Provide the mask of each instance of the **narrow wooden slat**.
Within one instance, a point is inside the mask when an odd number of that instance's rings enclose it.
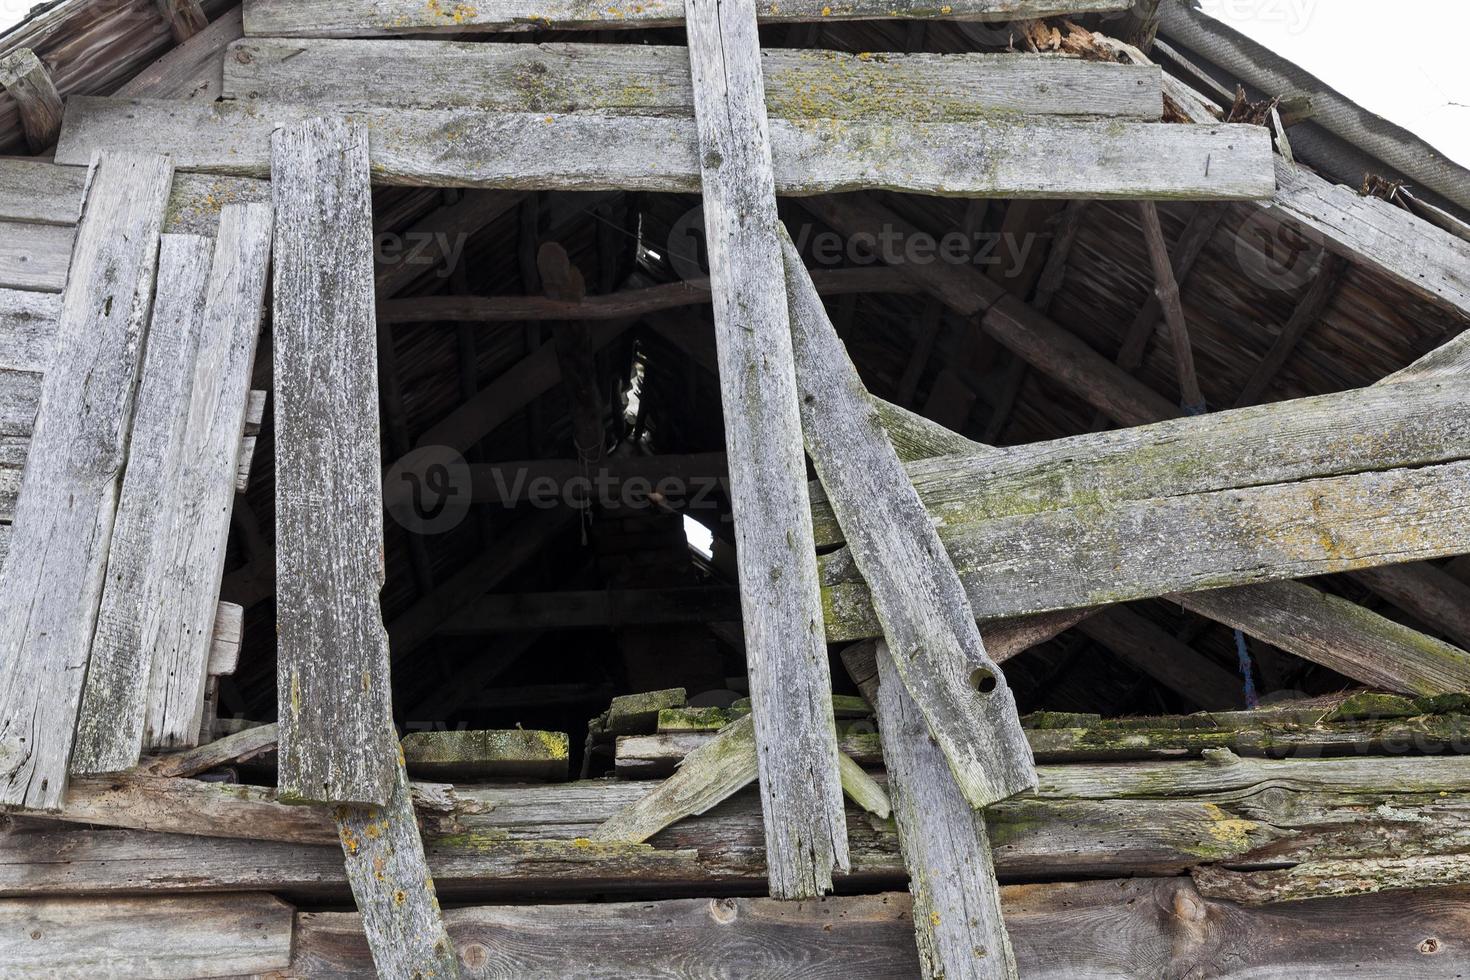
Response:
[[[0,647],[0,804],[53,810],[62,799],[114,519],[133,398],[151,304],[163,211],[173,170],[166,157],[102,153],[95,164],[57,332],[60,352],[48,372],[19,500],[12,550],[0,572],[0,620],[6,623]]]
[[[0,221],[0,288],[6,288],[58,293],[64,289],[76,231],[72,226]]]
[[[769,126],[777,193],[794,197],[873,187],[952,196],[1075,198],[1267,199],[1275,191],[1269,133],[1259,126],[1118,122],[982,120],[954,123],[774,119]],[[371,130],[373,175],[379,183],[414,186],[454,185],[522,190],[615,190],[698,193],[701,181],[696,126],[692,121],[609,115],[488,114],[474,110],[389,109],[349,114]],[[320,111],[308,105],[273,103],[202,103],[72,97],[57,152],[58,163],[78,163],[95,148],[134,148],[144,144],[168,150],[182,170],[254,176],[269,172],[268,139],[274,127],[299,123]]]
[[[1144,234],[1153,271],[1155,284],[1154,293],[1158,299],[1169,331],[1182,403],[1187,410],[1197,414],[1205,409],[1204,397],[1201,393],[1194,362],[1194,358],[1178,284],[1161,226],[1157,206],[1152,202],[1146,201],[1139,204]]]
[[[200,237],[163,235],[160,249],[158,286],[135,408],[124,478],[79,719],[70,771],[78,775],[117,772],[137,764],[144,744],[152,655],[163,622],[155,615],[173,570],[168,560],[176,535],[185,532],[174,519],[179,502],[183,443],[203,324],[212,255],[211,241]]]
[[[337,110],[389,106],[408,108],[470,107],[501,112],[611,112],[693,117],[693,92],[686,49],[670,45],[572,44],[493,44],[422,41],[295,40],[256,37],[233,44],[225,63],[225,97],[327,104]],[[886,119],[944,122],[986,118],[1000,112],[1158,121],[1163,112],[1159,69],[1023,54],[886,54],[880,57],[819,50],[769,49],[761,57],[769,116],[776,118]]]
[[[934,526],[873,415],[868,394],[833,327],[793,244],[783,235],[786,283],[804,440],[833,509],[847,533],[852,555],[865,580],[888,642],[900,651],[899,675],[948,763],[961,795],[978,809],[1033,787],[1034,769],[1017,717],[1014,698],[1002,673],[986,652],[958,574],[947,559]]]
[[[161,748],[187,747],[197,743],[207,675],[207,662],[224,569],[238,458],[270,266],[272,214],[269,204],[225,206],[210,272],[202,330],[183,438],[177,508],[162,596],[154,613],[160,621],[150,670],[146,746]]]
[[[709,0],[692,0],[687,5],[690,62],[698,135],[694,174],[702,189],[728,456],[741,464],[731,468],[730,496],[734,513],[746,651],[768,852],[770,893],[778,898],[810,898],[831,890],[833,869],[847,870],[848,851],[830,695],[831,688],[807,495],[789,317],[784,289],[772,160],[754,7]]]
[[[187,980],[207,976],[258,975],[290,967],[295,911],[290,905],[268,895],[235,895],[186,897],[11,899],[0,901],[0,975],[18,976],[145,978],[149,980]]]
[[[461,33],[555,29],[600,29],[681,26],[690,8],[686,1],[670,0],[634,6],[611,5],[595,0],[556,0],[550,4],[516,0],[488,6],[437,1],[426,5],[418,0],[245,0],[246,34],[263,36],[356,37],[432,33]],[[898,3],[858,0],[836,7],[817,0],[796,0],[792,3],[757,3],[757,16],[764,22],[909,18],[997,21],[1091,11],[1116,11],[1126,9],[1132,0],[965,0],[939,8],[904,0]]]
[[[396,747],[391,738],[389,650],[377,597],[383,585],[381,481],[372,254],[372,221],[365,132],[339,119],[320,120],[280,132],[277,137],[273,178],[278,219],[273,318],[276,413],[277,593],[280,642],[278,675],[281,733],[280,786],[284,794],[312,801],[384,805],[393,791]],[[329,602],[322,602],[323,581],[330,586]],[[318,300],[325,294],[337,299],[327,307]]]

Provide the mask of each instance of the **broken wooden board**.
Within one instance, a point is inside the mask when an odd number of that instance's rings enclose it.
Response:
[[[276,416],[276,540],[281,748],[279,785],[284,795],[308,800],[383,806],[393,791],[396,749],[392,731],[388,640],[378,600],[384,581],[380,431],[372,253],[372,216],[365,131],[341,119],[323,119],[280,131],[275,138],[273,185],[278,216],[273,309]],[[337,298],[330,306],[319,302],[322,295]]]
[[[690,59],[698,137],[690,143],[697,184],[702,189],[727,453],[743,463],[731,473],[730,485],[747,662],[769,862],[770,895],[779,898],[813,898],[831,890],[833,871],[848,868],[848,851],[830,693],[831,685],[804,473],[800,417],[782,264],[772,159],[754,7],[724,5],[717,0],[692,0],[687,4]]]
[[[290,966],[295,909],[270,895],[223,894],[188,897],[62,898],[8,899],[0,902],[0,976],[101,977],[159,980],[267,974]]]
[[[78,722],[70,772],[78,775],[119,772],[136,764],[144,747],[152,653],[163,623],[157,616],[167,583],[174,573],[170,560],[175,537],[184,531],[174,521],[183,466],[183,446],[204,318],[213,249],[210,240],[196,236],[164,235],[161,241],[157,289],[137,396],[124,476]]]
[[[54,810],[62,800],[115,515],[134,396],[151,305],[163,213],[173,167],[163,156],[102,153],[94,164],[87,205],[82,216],[57,332],[59,347],[44,384],[32,442],[33,453],[23,479],[10,552],[0,572],[0,618],[7,624],[0,648],[0,805]]]
[[[777,194],[797,196],[876,188],[937,195],[1064,198],[1268,199],[1275,190],[1269,131],[1257,126],[1119,122],[995,120],[949,123],[774,119],[769,125]],[[641,116],[487,113],[476,110],[386,109],[348,115],[369,129],[374,182],[391,185],[484,187],[523,190],[613,190],[698,194],[701,177],[695,122]],[[315,106],[284,103],[204,103],[72,97],[57,152],[58,163],[78,163],[98,148],[158,147],[172,153],[180,170],[259,177],[269,172],[269,136],[276,128],[298,124],[320,112]]]
[[[1470,549],[1470,536],[1458,516],[1470,502],[1470,461],[1111,504],[985,520],[941,531],[941,537],[965,584],[976,616],[990,619],[1327,574],[1380,565],[1460,554]],[[852,559],[840,552],[823,562],[824,601],[836,622],[832,641],[877,636],[880,626]],[[1461,665],[1470,684],[1470,664]]]
[[[870,397],[835,330],[795,248],[783,228],[781,237],[803,434],[807,452],[851,543],[849,552],[863,576],[888,643],[898,650],[898,672],[949,766],[961,795],[975,808],[982,808],[1034,787],[1034,767],[1018,721],[1014,698],[1001,670],[985,651],[965,591],[932,523],[875,416]]]
[[[161,749],[197,745],[203,708],[212,629],[220,597],[234,497],[234,485],[267,286],[271,252],[272,210],[268,204],[228,205],[223,209],[209,278],[198,351],[193,374],[176,483],[177,505],[171,515],[173,531],[163,532],[171,546],[160,596],[153,612],[159,623],[152,652],[145,745]]]
[[[337,110],[389,107],[552,113],[599,112],[693,117],[694,107],[688,53],[682,46],[605,44],[491,44],[441,41],[300,40],[252,37],[233,44],[225,61],[225,99],[310,103]],[[884,119],[942,122],[993,118],[998,114],[1085,116],[1158,122],[1164,113],[1159,69],[1028,54],[852,54],[835,51],[774,48],[761,53],[768,114],[773,118]]]
[[[605,29],[683,26],[689,5],[678,0],[658,0],[650,4],[609,5],[598,0],[554,0],[550,3],[521,0],[484,5],[436,0],[426,4],[420,0],[244,0],[245,34],[263,36],[354,37],[559,29]],[[762,23],[883,19],[938,19],[1000,21],[1093,11],[1098,12],[1127,10],[1132,0],[964,0],[938,8],[905,0],[896,3],[856,0],[834,6],[821,0],[796,0],[790,3],[764,2],[756,4],[756,15]]]
[[[1092,980],[1128,976],[1173,977],[1221,975],[1221,964],[1229,963],[1228,976],[1291,977],[1295,980],[1337,980],[1371,963],[1375,976],[1451,977],[1464,954],[1467,915],[1464,891],[1445,889],[1414,894],[1334,899],[1305,905],[1259,909],[1206,898],[1186,879],[1148,878],[1002,888],[1001,895],[1022,976]],[[450,933],[467,958],[488,976],[511,975],[528,980],[563,980],[594,962],[611,976],[649,976],[675,961],[687,976],[724,980],[750,976],[753,967],[765,976],[799,976],[806,980],[909,980],[921,974],[911,931],[916,910],[905,893],[834,897],[819,903],[781,903],[762,898],[684,899],[640,903],[461,908],[445,913]],[[356,976],[372,970],[359,920],[349,913],[300,914],[292,973],[308,976]],[[659,935],[656,951],[641,937]]]
[[[910,463],[904,468],[937,526],[946,528],[1003,517],[1247,487],[1446,462],[1470,457],[1470,396],[1457,381],[1433,380],[1369,388],[989,451],[971,450]],[[844,537],[820,486],[813,486],[813,520],[818,547],[841,543]]]
[[[437,780],[515,779],[528,781],[563,780],[569,776],[569,741],[567,733],[514,729],[510,730],[478,730],[410,732],[401,742],[406,763],[418,777]]]

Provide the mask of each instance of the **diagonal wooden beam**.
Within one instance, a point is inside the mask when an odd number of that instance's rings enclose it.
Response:
[[[1204,397],[1199,387],[1193,353],[1179,288],[1160,222],[1157,206],[1152,201],[1143,201],[1138,205],[1155,283],[1154,292],[1159,301],[1169,332],[1183,407],[1188,414],[1199,414],[1205,411]]]
[[[1335,255],[1324,254],[1308,289],[1236,400],[1236,407],[1243,407],[1257,403],[1275,380],[1306,332],[1318,323],[1332,301],[1337,284],[1347,269],[1347,263]]]

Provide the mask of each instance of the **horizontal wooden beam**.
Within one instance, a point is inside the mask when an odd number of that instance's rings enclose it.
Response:
[[[1257,126],[1117,122],[984,120],[960,123],[773,120],[770,129],[777,194],[798,196],[874,188],[953,196],[1074,198],[1267,199],[1275,190],[1269,131]],[[694,121],[620,115],[488,114],[473,110],[388,109],[348,114],[371,130],[373,177],[377,183],[412,186],[461,186],[524,190],[615,190],[698,193],[700,165]],[[282,103],[206,103],[72,97],[57,150],[57,162],[78,164],[98,148],[167,150],[182,170],[256,177],[268,173],[270,132],[320,113],[319,106]]]
[[[550,4],[521,0],[484,5],[435,1],[426,5],[420,0],[245,0],[245,33],[260,36],[362,37],[443,33],[447,34],[560,29],[610,29],[684,25],[687,5],[679,0],[665,0],[645,5],[612,5],[596,0],[556,0]],[[790,3],[763,2],[757,5],[757,18],[764,23],[882,19],[938,19],[1000,21],[1093,11],[1106,12],[1127,9],[1133,0],[962,0],[939,8],[912,0],[853,0],[835,5],[819,0],[796,0]]]
[[[225,98],[327,104],[335,109],[384,107],[449,109],[459,107],[502,112],[602,112],[693,117],[693,95],[688,52],[683,46],[603,44],[491,44],[442,41],[383,41],[252,38],[235,43],[225,59]],[[768,48],[761,55],[768,113],[772,118],[881,119],[940,122],[986,119],[1004,113],[1160,121],[1163,111],[1160,69],[1027,54],[854,54],[836,51]]]
[[[1247,909],[1206,897],[1187,879],[1143,879],[1002,888],[1000,901],[1021,977],[1087,978],[1124,975],[1141,970],[1160,976],[1207,975],[1225,961],[1241,976],[1341,977],[1368,961],[1383,976],[1421,975],[1429,962],[1456,954],[1467,906],[1461,894],[1443,890],[1400,896],[1344,898],[1285,908]],[[561,980],[594,962],[616,976],[645,976],[674,961],[690,976],[735,977],[755,963],[771,975],[799,975],[810,980],[911,980],[921,974],[914,943],[912,899],[905,892],[829,898],[819,903],[785,903],[764,899],[685,899],[635,904],[508,906],[455,909],[444,914],[450,936],[464,956],[530,980]],[[292,975],[366,975],[373,969],[358,916],[344,913],[299,915]],[[661,938],[656,952],[641,938],[654,933]]]

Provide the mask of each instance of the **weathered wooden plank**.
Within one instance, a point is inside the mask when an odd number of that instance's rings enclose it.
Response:
[[[96,162],[57,330],[58,352],[47,374],[33,438],[33,453],[22,482],[11,552],[0,572],[0,620],[7,624],[0,647],[0,804],[53,810],[62,799],[114,519],[134,391],[151,304],[163,210],[173,170],[166,157],[103,153]]]
[[[71,226],[0,221],[0,288],[8,288],[58,293],[64,290],[76,230]]]
[[[872,188],[951,196],[1074,198],[1266,199],[1275,191],[1269,133],[1259,126],[991,119],[954,123],[773,119],[769,127],[777,194],[799,196]],[[621,115],[486,113],[475,110],[390,109],[348,114],[370,129],[373,177],[377,183],[416,186],[452,185],[523,190],[630,190],[698,194],[701,179],[696,126],[692,121]],[[277,126],[298,124],[321,110],[308,105],[273,103],[202,103],[72,97],[57,152],[58,163],[77,163],[96,148],[130,148],[145,144],[169,150],[182,170],[252,176],[268,173],[268,137]]]
[[[224,59],[228,45],[243,35],[243,19],[240,7],[232,7],[221,14],[204,29],[170,51],[127,81],[112,94],[133,97],[214,100],[222,93]]]
[[[693,94],[687,50],[670,45],[558,44],[495,44],[425,41],[298,40],[253,37],[233,44],[225,65],[225,98],[325,103],[337,110],[392,106],[407,108],[469,107],[502,112],[605,112],[693,117]],[[768,49],[761,56],[768,112],[772,118],[897,119],[953,122],[1016,113],[1158,121],[1163,111],[1160,70],[1029,54],[887,54],[877,57],[822,50]]]
[[[1001,896],[1011,924],[1021,976],[1092,980],[1142,976],[1294,977],[1303,980],[1335,980],[1371,965],[1376,976],[1451,978],[1465,952],[1462,937],[1470,919],[1464,890],[1440,889],[1411,895],[1338,899],[1296,906],[1250,909],[1203,897],[1186,879],[1143,879],[1004,888]],[[910,927],[917,912],[906,895],[893,893],[827,899],[824,903],[778,903],[763,899],[689,899],[633,904],[478,907],[447,912],[448,929],[470,963],[490,977],[509,973],[530,980],[559,980],[595,963],[610,976],[648,976],[676,962],[684,975],[721,980],[752,976],[799,976],[813,980],[908,980],[920,974]],[[315,913],[298,916],[298,944],[292,971],[323,979],[361,976],[370,966],[359,922],[350,914]],[[661,941],[654,951],[643,937],[656,933]]]
[[[172,568],[169,559],[175,536],[183,531],[173,520],[178,505],[183,463],[183,444],[204,318],[212,255],[211,241],[202,237],[164,235],[161,241],[157,290],[128,448],[127,463],[108,559],[106,577],[79,715],[70,771],[79,774],[119,772],[137,763],[144,745],[152,654],[163,622],[157,616]]]
[[[238,894],[190,897],[11,899],[0,901],[0,976],[46,976],[56,978],[114,977],[159,980],[262,974],[290,967],[295,912],[291,906],[271,896]]]
[[[188,747],[197,743],[207,675],[207,664],[224,569],[237,464],[270,266],[272,213],[268,204],[227,205],[223,211],[208,284],[205,308],[182,445],[178,493],[166,577],[155,614],[160,622],[152,650],[145,746],[162,748]]]
[[[0,87],[16,105],[27,144],[32,153],[40,153],[54,144],[60,129],[63,113],[63,104],[50,72],[31,49],[22,46],[0,58]]]
[[[777,898],[810,898],[831,890],[833,869],[847,870],[848,851],[830,695],[831,688],[807,495],[789,316],[784,288],[772,159],[754,6],[722,4],[717,0],[687,2],[689,55],[697,124],[694,170],[702,191],[728,456],[743,463],[732,469],[730,486],[762,806],[765,814],[770,893]]]
[[[394,756],[392,793],[385,806],[338,806],[335,811],[348,880],[361,917],[378,976],[392,980],[438,977],[454,980],[459,976],[458,958],[441,918],[434,882],[427,863],[402,756]],[[323,122],[323,127],[337,128],[334,152],[341,155],[346,132],[341,123]],[[365,159],[358,159],[352,167],[360,172],[363,192],[367,191]],[[303,141],[288,136],[282,139],[282,146]],[[366,158],[362,143],[359,157]],[[289,204],[282,209],[289,214]]]
[[[367,138],[362,129],[338,118],[284,129],[276,137],[273,178],[278,220],[274,298],[277,519],[277,596],[280,640],[278,682],[281,713],[281,791],[308,800],[376,805],[387,803],[394,784],[388,642],[377,597],[383,585],[381,464],[372,252],[372,204],[367,172]],[[320,303],[321,296],[337,297],[330,306]]]
[[[406,763],[417,776],[433,779],[478,780],[482,779],[563,780],[568,777],[569,743],[567,733],[514,729],[411,732],[401,742]]]
[[[1397,858],[1345,859],[1302,863],[1287,869],[1243,872],[1203,866],[1191,873],[1202,895],[1249,905],[1321,899],[1324,895],[1351,896],[1429,889],[1449,883],[1463,883],[1470,879],[1470,855],[1434,855]]]
[[[50,364],[57,324],[61,311],[62,300],[59,295],[4,289],[0,289],[0,370],[43,374]]]
[[[785,276],[804,441],[839,521],[846,530],[854,563],[860,570],[889,644],[899,650],[897,671],[952,771],[959,792],[974,807],[983,807],[1032,788],[1035,770],[1017,718],[1014,698],[1002,673],[986,652],[960,578],[948,560],[938,534],[874,416],[867,392],[807,275],[799,253],[782,230]]]
[[[917,946],[922,975],[927,978],[1015,978],[1018,970],[1004,921],[988,831],[983,813],[972,808],[951,775],[947,761],[931,739],[929,727],[903,683],[886,642],[866,646],[874,660],[859,664],[853,651],[844,652],[844,661],[864,692],[874,702],[887,750],[885,754],[904,864],[909,871]]]
[[[245,33],[260,36],[359,37],[390,35],[585,28],[598,29],[683,26],[689,4],[671,0],[627,7],[590,0],[558,0],[549,4],[518,0],[487,7],[464,3],[446,4],[436,1],[427,5],[411,0],[245,0]],[[1128,8],[1130,0],[966,0],[939,8],[905,0],[899,3],[858,0],[836,6],[812,0],[797,0],[792,4],[757,3],[756,16],[763,22],[883,19],[941,19],[997,21],[1091,11],[1115,11]]]
[[[189,777],[232,762],[244,762],[275,751],[278,741],[278,726],[273,723],[248,728],[187,751],[163,756],[144,762],[143,769],[153,775],[167,777]]]
[[[941,537],[964,582],[975,614],[984,619],[1123,602],[1143,598],[1304,577],[1455,554],[1470,550],[1470,537],[1456,527],[1470,491],[1460,484],[1470,475],[1470,463],[1463,461],[1418,469],[1406,469],[999,518],[941,532]],[[833,641],[874,636],[880,625],[851,558],[840,552],[823,562],[824,603],[840,625],[831,630]],[[1461,672],[1470,671],[1470,664],[1447,645],[1444,649]]]
[[[1443,379],[1369,388],[996,450],[977,449],[910,463],[905,469],[936,524],[949,529],[974,521],[1136,500],[1157,498],[1452,461],[1470,456],[1470,396],[1455,382]],[[842,542],[842,530],[820,488],[813,487],[813,520],[818,546]]]

